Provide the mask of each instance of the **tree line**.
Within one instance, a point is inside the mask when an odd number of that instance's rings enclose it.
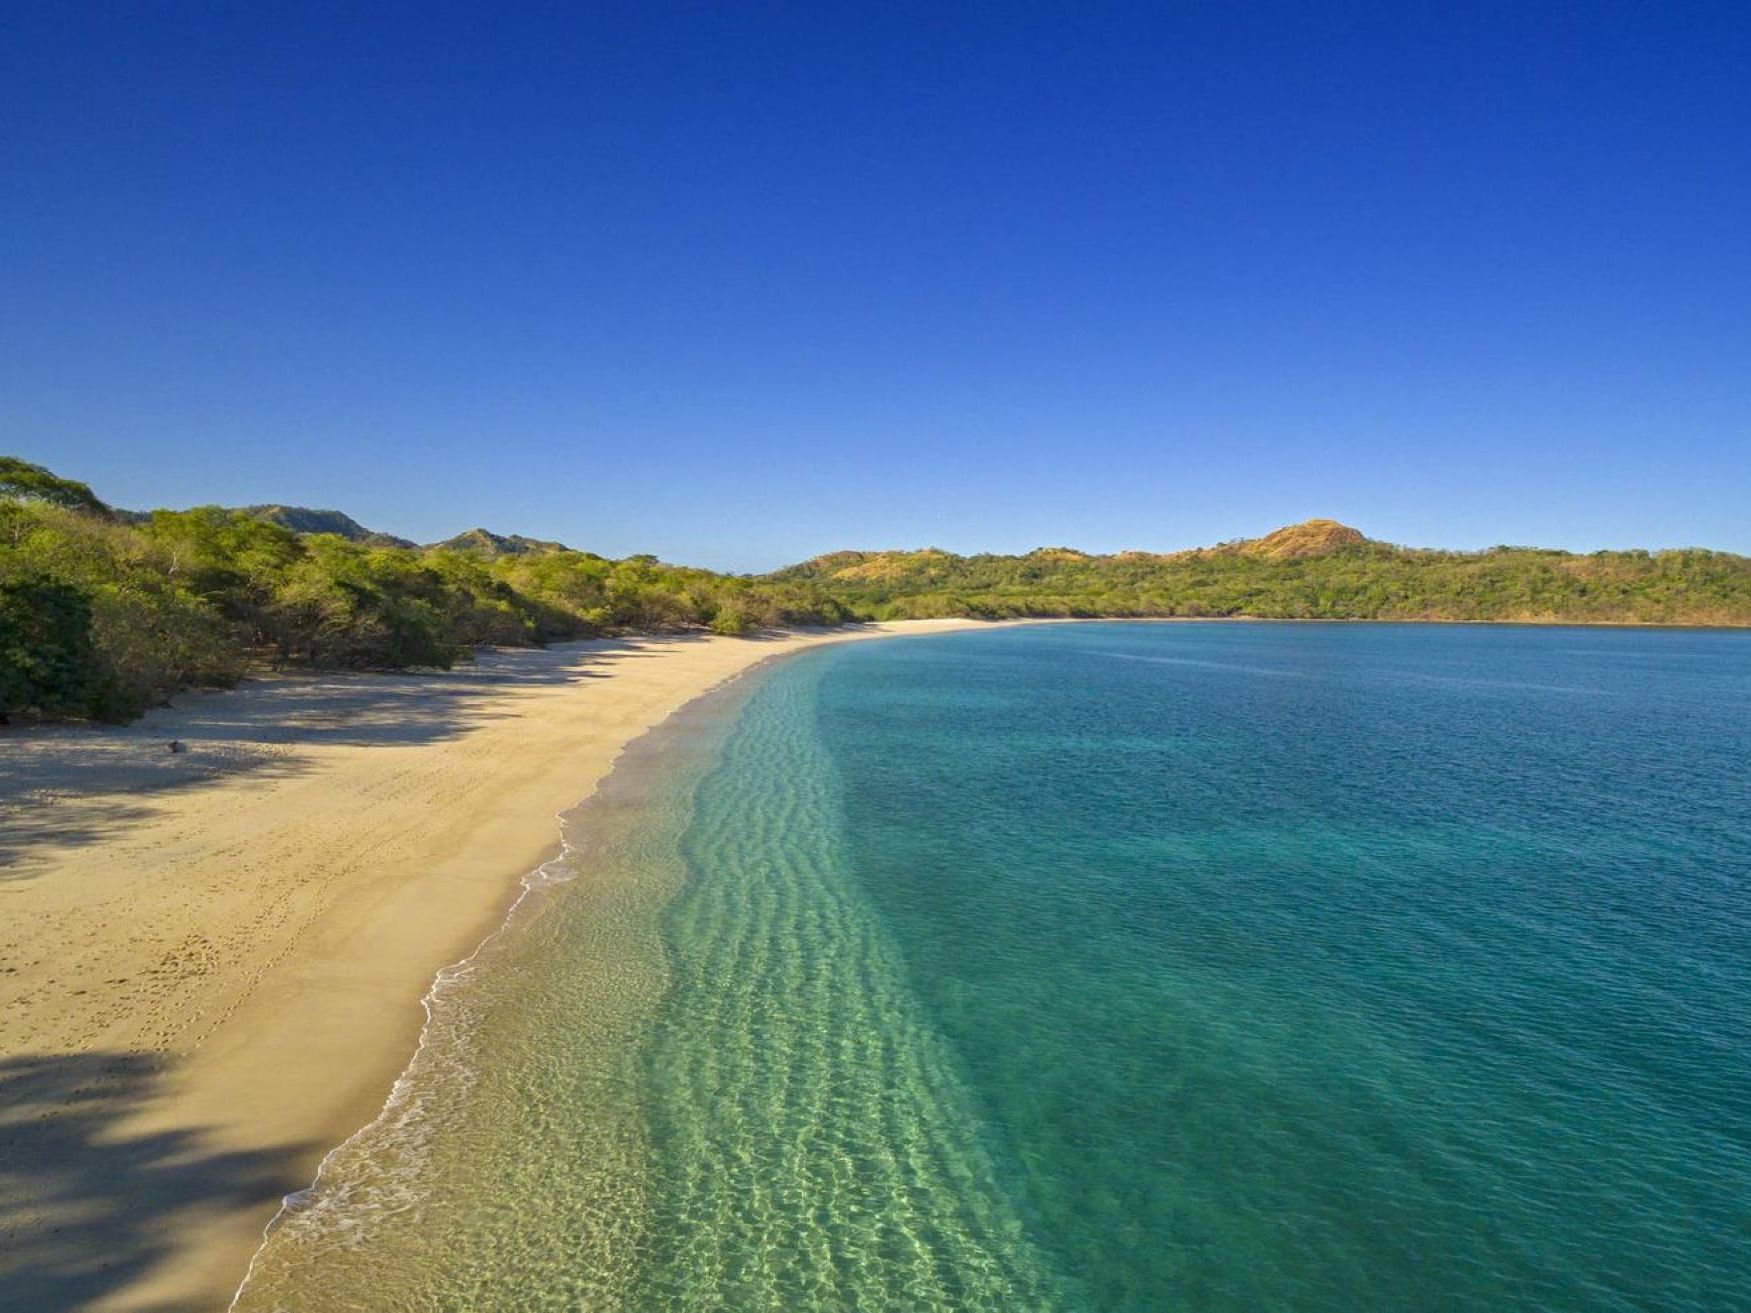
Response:
[[[181,688],[227,686],[253,665],[364,669],[449,667],[483,645],[525,645],[625,631],[699,628],[736,636],[775,626],[926,617],[1222,617],[1751,625],[1751,558],[1699,549],[1578,554],[1512,546],[1471,553],[1400,548],[1372,541],[1332,521],[1310,521],[1260,538],[1190,552],[1097,556],[1057,547],[1016,556],[943,552],[839,552],[759,577],[725,575],[637,556],[615,560],[549,543],[471,532],[430,548],[371,533],[344,516],[273,507],[117,513],[84,484],[15,458],[0,457],[0,713],[125,720]],[[331,525],[349,532],[298,532],[297,525]]]
[[[820,585],[856,614],[879,619],[940,616],[1017,617],[1245,617],[1298,619],[1491,621],[1751,625],[1751,558],[1703,549],[1607,551],[1585,554],[1515,546],[1460,552],[1404,548],[1361,539],[1297,557],[1259,553],[1247,542],[1166,555],[1137,553],[1097,557],[1055,548],[1020,556],[958,555],[942,552],[838,553],[778,572],[774,578]]]
[[[527,645],[625,631],[706,627],[726,635],[779,625],[844,623],[850,612],[822,589],[805,581],[757,580],[661,563],[648,555],[617,560],[565,549],[492,557],[471,551],[362,543],[331,533],[304,534],[246,512],[210,507],[127,516],[112,511],[85,485],[19,460],[0,457],[0,712],[124,721],[181,688],[230,686],[253,664],[354,669],[449,667],[483,644]]]

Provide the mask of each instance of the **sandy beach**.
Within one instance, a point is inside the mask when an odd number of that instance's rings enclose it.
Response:
[[[476,666],[438,675],[271,675],[224,693],[189,695],[127,727],[12,730],[0,735],[0,1308],[223,1309],[281,1196],[310,1182],[322,1154],[373,1116],[413,1050],[423,1017],[419,1001],[437,969],[467,954],[502,918],[520,879],[557,846],[557,814],[587,797],[627,743],[703,692],[766,658],[825,642],[966,627],[967,621],[921,621],[740,640],[701,635],[626,638],[483,654]]]

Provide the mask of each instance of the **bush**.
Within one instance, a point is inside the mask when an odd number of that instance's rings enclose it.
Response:
[[[90,714],[95,686],[96,665],[91,629],[92,613],[89,597],[71,585],[38,578],[0,583],[0,716],[23,712],[79,716]]]
[[[716,634],[727,636],[744,636],[754,631],[755,626],[746,613],[738,607],[723,607],[710,620],[709,628]]]

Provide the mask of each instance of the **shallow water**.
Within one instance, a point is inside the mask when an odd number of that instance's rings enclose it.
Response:
[[[438,989],[426,1044],[383,1119],[333,1156],[316,1191],[289,1211],[260,1256],[239,1308],[1025,1309],[1715,1309],[1744,1306],[1751,1261],[1751,634],[1264,624],[1050,626],[824,648],[764,671],[647,740],[571,825],[572,851],[467,970]]]

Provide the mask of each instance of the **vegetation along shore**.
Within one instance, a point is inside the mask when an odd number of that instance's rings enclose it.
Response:
[[[448,668],[480,646],[536,646],[560,640],[701,628],[736,636],[771,627],[924,618],[1167,617],[1751,625],[1751,558],[1699,548],[1573,552],[1506,546],[1468,553],[1379,543],[1333,520],[1314,519],[1258,537],[1192,550],[1095,555],[1060,546],[1017,555],[962,555],[940,550],[834,552],[763,575],[729,575],[637,555],[615,560],[555,543],[477,529],[425,546],[366,528],[342,513],[281,506],[125,511],[109,507],[85,484],[15,458],[0,457],[0,714],[126,720],[185,687],[227,687],[253,666],[358,669]]]
[[[705,692],[767,659],[821,644],[954,629],[962,621],[766,633],[757,643],[696,631],[493,650],[446,673],[267,673],[230,692],[190,694],[123,727],[46,726],[0,735],[0,1309],[224,1309],[282,1196],[309,1184],[323,1155],[374,1116],[413,1051],[424,1015],[418,1002],[440,968],[467,956],[504,917],[521,879],[556,851],[560,814],[592,794],[629,743]]]

